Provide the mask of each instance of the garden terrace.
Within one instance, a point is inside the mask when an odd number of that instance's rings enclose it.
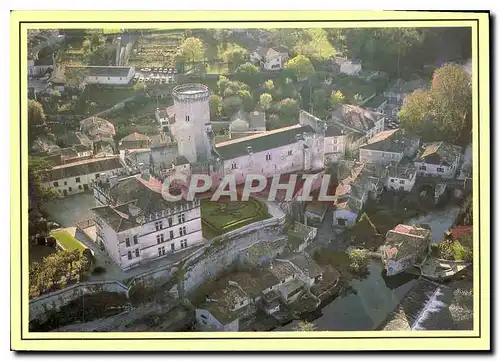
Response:
[[[205,199],[201,201],[201,212],[203,233],[206,238],[212,238],[208,236],[217,236],[242,227],[255,222],[270,218],[266,204],[250,197],[249,201],[243,202],[226,200],[222,199],[217,202],[213,202],[209,199]]]
[[[70,251],[78,250],[80,253],[84,251],[87,247],[85,246],[68,232],[66,231],[55,231],[50,234],[56,239],[56,240],[59,245],[65,249],[65,250]]]
[[[183,31],[180,30],[167,33],[157,33],[140,36],[136,43],[128,61],[128,65],[139,67],[153,67],[174,66],[174,57],[183,39]]]

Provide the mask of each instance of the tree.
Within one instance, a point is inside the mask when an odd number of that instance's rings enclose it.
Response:
[[[134,91],[138,93],[142,93],[146,92],[147,88],[147,85],[143,82],[137,82],[133,87]]]
[[[363,97],[358,93],[356,93],[353,98],[351,102],[355,105],[360,105],[363,101]]]
[[[316,327],[313,323],[306,321],[299,321],[295,328],[293,329],[296,331],[300,331],[304,332],[309,331],[315,331]]]
[[[466,144],[470,141],[472,126],[471,122],[472,116],[472,93],[470,76],[461,66],[454,64],[447,64],[435,71],[430,89],[416,91],[406,97],[399,113],[401,127],[419,135],[426,141],[433,141],[442,140],[460,144]]]
[[[217,83],[217,88],[220,95],[223,95],[225,90],[227,89],[231,82],[228,78],[222,75],[221,75]]]
[[[239,90],[237,95],[241,98],[242,102],[243,110],[247,112],[250,112],[254,107],[254,101],[252,96],[248,90]]]
[[[249,56],[248,51],[242,48],[237,48],[230,50],[226,51],[223,55],[223,59],[228,62],[228,67],[230,72],[234,72],[238,67],[245,63],[249,60]]]
[[[326,91],[320,88],[313,91],[312,101],[314,109],[314,114],[320,117],[324,116],[327,108],[328,106],[328,97]]]
[[[246,62],[238,67],[236,70],[235,77],[239,80],[245,83],[255,85],[259,83],[259,79],[260,69],[256,67],[256,66],[249,62]]]
[[[221,114],[222,102],[222,98],[216,94],[212,94],[210,97],[209,101],[210,113],[211,118],[214,119],[219,118]]]
[[[266,91],[270,91],[274,90],[275,86],[273,80],[270,79],[266,81],[265,80],[264,87]]]
[[[223,100],[222,107],[222,111],[223,115],[227,116],[231,116],[232,115],[236,112],[241,109],[242,105],[242,99],[238,96],[234,95],[228,97]]]
[[[260,95],[259,103],[261,107],[265,110],[268,110],[271,105],[272,101],[273,100],[271,95],[267,93],[264,93]]]
[[[291,59],[286,62],[284,68],[291,71],[293,73],[297,80],[304,80],[314,72],[314,67],[309,59],[302,55],[299,55]]]
[[[280,101],[279,106],[279,115],[282,126],[286,126],[291,125],[296,123],[299,111],[299,108],[297,100],[289,98],[287,98]]]
[[[194,37],[190,37],[185,39],[179,48],[179,53],[182,58],[187,62],[193,64],[202,60],[204,56],[204,47],[203,42],[199,39]]]
[[[345,97],[343,93],[339,90],[335,91],[332,91],[331,95],[330,96],[330,105],[332,109],[336,109],[340,107],[345,101]]]
[[[42,104],[34,100],[30,99],[29,101],[28,99],[28,122],[29,126],[41,126],[45,124],[45,116]]]
[[[304,41],[304,42],[312,40],[309,35],[305,29],[299,28],[282,28],[278,29],[269,29],[270,37],[270,41],[273,46],[284,46],[291,49],[299,42]]]
[[[356,249],[354,250],[353,250],[348,253],[350,264],[350,269],[356,273],[363,273],[365,272],[368,265],[369,259],[369,254],[367,250],[363,249]]]

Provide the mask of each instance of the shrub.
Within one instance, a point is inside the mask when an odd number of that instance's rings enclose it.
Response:
[[[83,251],[82,255],[90,262],[88,263],[93,263],[94,261],[94,257],[91,250],[87,248]]]
[[[46,237],[44,236],[38,236],[37,239],[37,244],[43,246],[47,245],[46,244]]]
[[[367,250],[365,249],[356,249],[354,250],[353,250],[348,253],[350,264],[350,268],[355,272],[361,272],[367,268],[369,259],[369,254]]]
[[[440,257],[447,260],[464,261],[472,261],[473,255],[472,249],[464,245],[457,240],[453,241],[449,239],[448,241],[444,241],[439,245]]]
[[[48,237],[46,237],[45,241],[45,245],[51,247],[55,248],[57,244],[56,239],[54,237],[50,236]]]

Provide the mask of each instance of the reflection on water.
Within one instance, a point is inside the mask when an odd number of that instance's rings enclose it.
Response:
[[[407,223],[409,224],[413,223],[418,224],[427,224],[431,227],[432,233],[432,242],[438,242],[442,241],[445,232],[449,230],[452,226],[454,221],[458,214],[460,209],[459,207],[447,207],[447,208],[434,211],[424,216],[419,217],[408,220]]]
[[[314,323],[319,331],[334,330],[373,330],[382,323],[411,288],[415,282],[416,276],[405,274],[385,279],[382,275],[382,266],[380,262],[376,261],[371,261],[369,268],[369,273],[367,277],[361,280],[353,280],[350,284],[354,292],[347,295],[338,297],[308,320]],[[277,328],[276,331],[289,331],[294,329],[296,321],[287,325]]]

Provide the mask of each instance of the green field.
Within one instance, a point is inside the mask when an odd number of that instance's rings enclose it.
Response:
[[[253,198],[246,202],[230,201],[225,201],[213,202],[208,199],[201,200],[201,214],[203,225],[203,233],[206,238],[212,238],[215,236],[220,235],[244,226],[270,217],[267,211],[267,205]]]
[[[141,36],[137,41],[132,52],[131,53],[127,64],[131,66],[152,67],[163,67],[174,66],[174,57],[183,39],[183,32],[176,32],[174,33],[158,33],[150,35]]]
[[[336,54],[336,50],[329,41],[325,30],[321,28],[312,28],[307,30],[312,39],[311,39],[310,43],[316,50],[316,56],[320,58],[327,59]]]
[[[75,238],[69,233],[65,231],[55,231],[50,234],[58,241],[56,242],[62,246],[62,247],[68,251],[79,250],[77,251],[83,252],[83,250],[87,248],[79,241]]]

